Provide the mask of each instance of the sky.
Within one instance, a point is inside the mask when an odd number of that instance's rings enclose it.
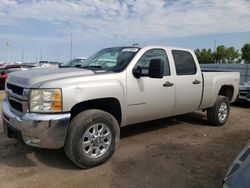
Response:
[[[130,45],[137,43],[144,45],[164,45],[182,47],[194,49],[199,48],[213,48],[218,45],[233,46],[240,50],[245,43],[250,43],[250,0],[69,0],[0,0],[0,61],[10,60],[11,61],[20,61],[33,62],[41,60],[59,61],[61,62],[69,60],[71,56],[70,53],[71,35],[72,33],[72,57],[86,57],[103,48],[113,46]]]

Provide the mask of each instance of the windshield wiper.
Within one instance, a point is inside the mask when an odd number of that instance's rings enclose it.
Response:
[[[94,65],[90,65],[88,66],[84,66],[80,68],[92,69],[90,70],[95,69],[99,69],[103,70],[103,67],[102,66]]]
[[[62,65],[58,67],[61,68],[67,68],[71,66],[66,65]]]

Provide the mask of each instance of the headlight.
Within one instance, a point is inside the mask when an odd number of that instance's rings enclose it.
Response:
[[[62,110],[62,96],[61,89],[33,89],[30,91],[30,95],[29,108],[30,112],[44,112],[42,113],[51,112],[61,112]]]

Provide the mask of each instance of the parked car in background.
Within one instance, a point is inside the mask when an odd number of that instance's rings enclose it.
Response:
[[[0,68],[0,89],[4,89],[5,87],[5,82],[8,76],[11,72],[26,70],[31,69],[29,68],[35,67],[31,65],[17,64],[15,65],[9,65],[1,67]]]
[[[224,179],[224,181],[223,188],[249,188],[250,186],[250,154],[250,141],[245,147],[239,154],[234,161],[230,167]]]
[[[62,63],[54,61],[39,61],[39,62],[35,64],[36,69],[37,68],[41,68],[54,67],[59,67]]]
[[[73,59],[72,59],[69,61],[60,65],[60,67],[79,67],[83,65],[84,65],[84,63],[86,59],[85,57],[78,57]]]
[[[243,100],[249,102],[250,102],[250,79],[248,82],[242,83],[240,85],[239,91],[239,95],[238,100]]]

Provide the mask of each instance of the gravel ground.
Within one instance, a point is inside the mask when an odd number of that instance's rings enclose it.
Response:
[[[221,187],[222,180],[233,159],[250,138],[250,127],[249,118],[250,106],[242,104],[232,105],[230,117],[226,125],[219,127],[209,126],[206,120],[206,114],[201,112],[197,112],[136,125],[125,127],[121,129],[121,139],[119,148],[111,159],[103,165],[87,170],[82,170],[78,168],[67,158],[62,149],[58,150],[50,150],[33,148],[19,143],[14,140],[6,138],[3,132],[2,121],[0,127],[0,187],[75,187],[125,187],[129,188],[133,187],[196,188],[212,188]],[[2,102],[4,96],[4,92],[0,90],[0,98]]]

